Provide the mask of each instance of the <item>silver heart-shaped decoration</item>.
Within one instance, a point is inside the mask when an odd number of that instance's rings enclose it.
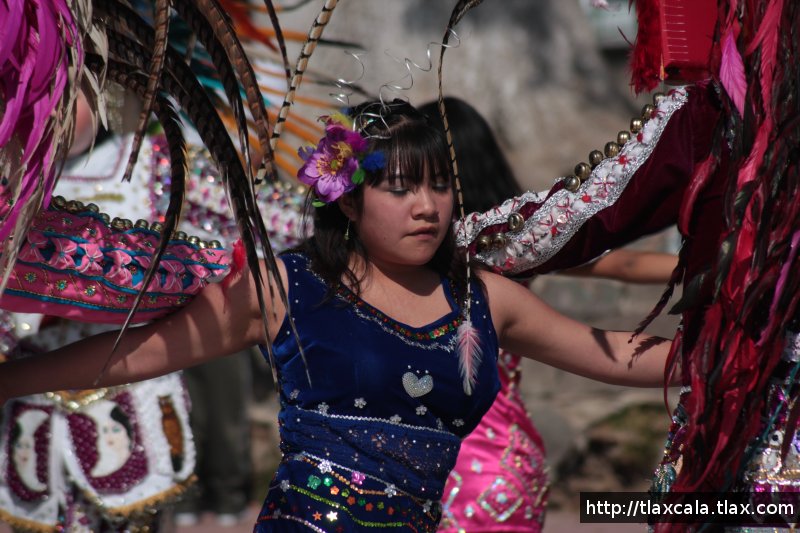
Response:
[[[413,372],[406,372],[402,377],[403,386],[405,390],[410,396],[414,398],[422,396],[430,392],[433,387],[433,381],[432,376],[427,374],[419,379]]]

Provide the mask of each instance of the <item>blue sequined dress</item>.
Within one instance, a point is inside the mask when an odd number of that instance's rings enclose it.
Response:
[[[473,287],[472,322],[480,331],[484,357],[478,371],[477,386],[470,397],[464,393],[455,350],[455,334],[460,320],[453,290],[447,279],[441,282],[452,311],[426,327],[414,328],[395,321],[342,287],[336,297],[322,304],[328,287],[309,267],[306,256],[291,253],[283,257],[288,273],[288,296],[313,386],[309,385],[296,341],[285,322],[274,343],[280,386],[281,410],[279,420],[283,456],[255,526],[255,532],[281,531],[349,532],[382,529],[401,532],[434,532],[441,516],[440,500],[447,475],[454,466],[462,438],[472,430],[491,405],[499,388],[496,362],[497,340],[485,298],[476,283]]]

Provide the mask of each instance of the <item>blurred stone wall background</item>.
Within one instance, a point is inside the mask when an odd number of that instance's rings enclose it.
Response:
[[[468,100],[488,118],[525,188],[548,189],[556,177],[569,174],[576,163],[587,160],[588,152],[615,138],[651,97],[634,97],[628,86],[627,45],[622,33],[631,41],[636,36],[627,0],[611,1],[612,12],[592,12],[576,0],[488,0],[468,13],[456,29],[460,43],[445,53],[444,92]],[[527,360],[523,372],[523,393],[531,414],[546,441],[553,479],[553,505],[571,505],[580,490],[646,489],[650,472],[659,459],[669,420],[661,390],[627,389],[594,382]],[[434,68],[428,72],[412,67],[410,79],[403,58],[427,68],[427,46],[440,41],[455,0],[348,0],[339,3],[324,37],[359,43],[365,48],[363,77],[356,83],[372,96],[391,86],[411,87],[398,93],[384,92],[385,98],[404,97],[421,104],[436,97],[438,45],[429,46]],[[549,276],[534,280],[531,288],[558,310],[592,325],[610,329],[631,329],[648,314],[664,287],[626,285],[611,281]],[[319,47],[311,59],[309,69],[349,80],[359,77],[361,66],[340,48]],[[316,1],[281,16],[286,28],[307,29],[323,2]],[[678,238],[670,231],[633,244],[634,248],[675,251]],[[647,331],[671,337],[678,322],[674,317],[661,316]],[[262,404],[255,419],[263,421],[255,433],[275,436],[268,427],[274,420]],[[265,465],[277,457],[269,442],[256,447],[260,464]],[[304,89],[318,95],[324,90],[311,86]],[[352,104],[363,100],[354,94]],[[290,59],[298,53],[293,47]]]

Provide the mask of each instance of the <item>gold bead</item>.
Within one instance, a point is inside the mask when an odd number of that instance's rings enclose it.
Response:
[[[208,242],[204,240],[200,240],[198,243],[198,247],[201,249],[205,249],[209,247],[209,243]]]
[[[575,166],[574,171],[575,175],[581,180],[581,182],[585,181],[591,174],[592,169],[589,164],[584,162],[580,162]]]
[[[623,130],[618,133],[617,138],[617,143],[622,146],[626,144],[630,139],[630,132],[626,131],[627,130]]]
[[[173,239],[178,240],[186,240],[187,238],[187,234],[182,231],[178,231],[173,234]]]
[[[501,248],[505,246],[506,242],[506,236],[502,233],[496,233],[491,236],[491,243],[493,247],[497,248]]]
[[[518,213],[511,213],[508,218],[508,224],[509,230],[515,232],[521,230],[524,226],[524,220],[523,216]]]
[[[124,227],[125,230],[128,230],[133,228],[133,222],[129,219],[122,219],[122,223]]]
[[[620,145],[612,141],[605,144],[604,151],[605,155],[610,158],[615,157],[619,154],[620,150]]]
[[[600,164],[605,158],[603,153],[599,150],[592,150],[589,155],[589,161],[593,168]]]
[[[107,213],[100,213],[100,217],[106,225],[110,224],[111,218]]]
[[[190,244],[194,245],[198,245],[200,240],[199,237],[195,236],[191,236],[187,239]]]
[[[81,203],[75,200],[71,200],[66,202],[65,208],[68,212],[72,213],[76,213],[80,211],[83,207]]]
[[[153,222],[150,228],[152,231],[159,232],[159,233],[163,231],[163,224],[158,222]]]
[[[655,107],[651,104],[645,104],[642,108],[641,114],[644,121],[649,120],[652,116],[655,110]]]
[[[99,208],[96,204],[92,203],[90,203],[85,206],[87,210],[93,213],[97,213],[99,212]]]
[[[640,132],[643,126],[643,122],[641,118],[635,117],[631,119],[630,126],[630,131],[635,134],[636,133]]]
[[[52,200],[52,205],[59,209],[63,209],[66,205],[66,201],[63,196],[54,196]]]
[[[222,248],[222,247],[221,243],[217,240],[212,240],[211,242],[210,240],[209,246],[210,248],[217,249]]]
[[[477,245],[478,251],[483,251],[487,249],[491,246],[491,238],[485,235],[483,235],[478,238]]]
[[[576,176],[570,176],[564,179],[564,185],[566,189],[572,192],[576,192],[579,188],[581,184],[580,179]]]
[[[125,230],[125,226],[123,218],[116,217],[115,216],[111,222],[111,227],[118,230]]]
[[[662,92],[657,92],[653,94],[653,102],[655,106],[656,106],[660,105],[663,100],[665,99],[666,95]]]
[[[135,224],[134,226],[137,228],[144,229],[148,229],[149,227],[149,222],[146,220],[142,219],[138,219]]]

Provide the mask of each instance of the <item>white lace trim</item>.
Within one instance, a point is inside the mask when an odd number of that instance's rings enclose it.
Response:
[[[473,213],[455,224],[458,247],[465,247],[477,239],[486,228],[507,222],[510,214],[519,212],[520,208],[532,202],[542,204],[525,222],[520,231],[508,231],[504,233],[506,244],[501,248],[478,252],[474,258],[491,267],[501,268],[505,274],[519,273],[541,265],[553,257],[575,234],[589,218],[617,201],[635,173],[651,155],[671,116],[688,101],[686,88],[675,88],[658,105],[650,120],[645,123],[643,129],[624,145],[616,157],[606,159],[594,168],[590,176],[575,193],[564,188],[547,198],[547,192],[528,192],[484,213]]]

